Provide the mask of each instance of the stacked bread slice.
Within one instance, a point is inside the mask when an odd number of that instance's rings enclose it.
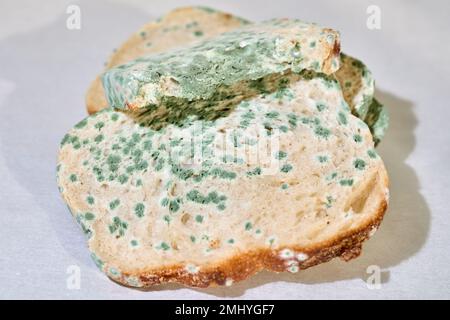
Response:
[[[192,33],[201,38],[200,20],[210,33],[205,41],[167,51],[169,44],[157,54],[129,58],[136,59],[107,70],[103,76],[104,92],[94,83],[88,95],[88,108],[95,113],[78,123],[62,140],[58,162],[58,183],[62,196],[88,238],[88,246],[98,267],[115,281],[131,286],[145,287],[166,282],[178,282],[191,286],[230,285],[264,269],[295,272],[339,256],[346,260],[358,256],[362,242],[373,234],[381,222],[388,200],[388,178],[382,161],[374,149],[374,139],[364,119],[370,116],[373,96],[373,80],[360,61],[339,54],[339,33],[333,30],[295,20],[281,19],[255,24],[205,8],[179,9],[144,30],[157,33],[158,28]],[[105,93],[109,108],[92,108],[92,104],[101,103]],[[371,116],[371,123],[377,123],[379,116]],[[338,68],[349,60],[348,68]],[[132,44],[138,49],[140,40]],[[128,51],[122,48],[121,55]]]
[[[172,11],[156,21],[148,23],[135,33],[113,53],[106,64],[106,70],[127,63],[139,57],[157,54],[197,44],[226,32],[235,30],[251,23],[246,19],[206,7],[183,7]],[[339,69],[334,73],[340,84],[346,101],[352,110],[353,114],[366,122],[372,133],[376,145],[380,142],[388,126],[388,116],[384,107],[374,98],[375,82],[370,71],[361,60],[341,53],[341,60]],[[100,75],[91,84],[86,96],[87,112],[91,114],[108,107]]]

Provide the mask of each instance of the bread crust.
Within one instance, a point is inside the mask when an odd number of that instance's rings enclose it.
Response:
[[[112,277],[108,275],[112,280],[126,286],[131,286],[125,279],[131,277],[138,279],[139,287],[147,288],[156,285],[168,283],[177,283],[192,287],[203,288],[226,285],[244,280],[253,275],[263,270],[278,272],[286,271],[286,260],[279,256],[280,250],[287,249],[303,253],[308,257],[303,261],[299,261],[298,266],[300,271],[316,265],[327,262],[338,256],[345,261],[356,258],[360,255],[363,242],[371,237],[380,225],[388,206],[388,196],[381,197],[375,213],[371,215],[371,219],[356,229],[341,234],[324,242],[306,247],[296,246],[285,246],[275,249],[265,248],[247,252],[224,260],[219,263],[203,267],[196,273],[188,272],[184,265],[165,266],[161,268],[135,273],[123,272],[120,277]],[[385,169],[383,166],[378,173],[380,188],[388,189],[388,177]]]

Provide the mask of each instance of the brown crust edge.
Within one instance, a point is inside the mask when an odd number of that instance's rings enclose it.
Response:
[[[206,267],[196,273],[189,273],[182,264],[135,274],[123,272],[120,277],[111,277],[107,274],[113,281],[128,286],[127,277],[133,277],[139,279],[139,287],[147,288],[157,285],[169,283],[177,283],[191,287],[207,288],[211,286],[226,285],[229,278],[233,283],[242,281],[263,270],[281,272],[287,270],[286,259],[282,259],[279,254],[280,250],[287,249],[304,253],[308,256],[307,260],[298,262],[298,269],[303,270],[316,265],[327,262],[334,258],[339,257],[345,261],[356,258],[360,255],[363,242],[371,237],[380,225],[388,206],[387,197],[383,197],[373,217],[363,225],[356,229],[308,248],[297,246],[285,246],[275,249],[260,249],[240,254],[211,266]],[[386,188],[388,187],[388,177],[384,168],[379,174],[380,184]]]

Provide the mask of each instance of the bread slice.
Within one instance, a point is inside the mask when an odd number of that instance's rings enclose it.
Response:
[[[199,44],[187,48],[139,58],[126,64],[108,70],[101,76],[109,106],[133,111],[160,108],[162,104],[167,105],[172,104],[172,98],[187,102],[201,100],[211,100],[221,88],[247,81],[256,80],[270,74],[288,71],[300,72],[305,69],[331,74],[339,68],[339,35],[336,31],[296,20],[282,19],[275,19],[268,21],[249,25],[217,36]],[[227,92],[234,93],[235,87]]]
[[[148,23],[135,33],[113,53],[106,65],[106,69],[129,62],[139,57],[163,52],[192,45],[228,31],[236,29],[250,23],[245,19],[209,8],[201,7],[184,7],[176,9],[154,22]],[[368,124],[373,136],[376,145],[381,141],[388,126],[388,115],[386,109],[377,101],[373,101],[374,89],[374,82],[372,74],[362,61],[342,53],[340,68],[335,74],[341,85],[345,99],[354,114],[361,118]],[[90,86],[86,96],[87,112],[91,114],[106,108],[108,104],[104,92],[100,77],[97,77]]]
[[[176,282],[191,286],[230,285],[263,270],[296,272],[339,256],[346,260],[359,256],[362,242],[373,234],[381,222],[388,200],[388,178],[382,161],[375,151],[370,131],[364,122],[351,114],[335,78],[309,72],[287,73],[272,91],[237,102],[230,111],[213,120],[200,120],[188,115],[183,123],[175,125],[169,123],[157,130],[141,124],[125,113],[108,108],[81,121],[62,140],[58,162],[58,183],[60,190],[72,213],[88,236],[88,246],[98,267],[115,281],[131,286],[144,287],[167,282]]]
[[[335,75],[342,88],[345,99],[354,114],[365,121],[368,125],[372,134],[376,146],[384,136],[389,123],[389,118],[386,108],[375,99],[374,100],[375,82],[372,73],[362,61],[348,55],[341,53],[341,66]]]
[[[198,6],[196,7],[184,7],[175,9],[156,21],[148,23],[130,36],[111,56],[106,64],[106,69],[123,64],[142,56],[146,55],[159,53],[204,41],[221,33],[235,29],[249,23],[246,20],[230,14],[218,11],[205,7]],[[86,95],[86,104],[88,113],[91,114],[106,108],[108,104],[104,92],[100,76],[98,76],[91,84]]]
[[[339,81],[344,91],[344,97],[354,114],[363,119],[366,117],[370,105],[374,96],[375,84],[371,71],[359,60],[345,54],[341,53],[341,68],[336,73],[336,77]]]

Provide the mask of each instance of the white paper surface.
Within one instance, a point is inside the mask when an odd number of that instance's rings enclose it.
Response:
[[[0,6],[0,298],[44,298],[179,299],[252,298],[260,299],[423,298],[450,298],[450,211],[449,207],[450,189],[450,67],[449,22],[450,2],[446,1],[274,1],[261,5],[261,1],[30,1],[2,1]],[[55,181],[55,164],[59,142],[68,129],[85,116],[84,95],[91,80],[102,70],[103,64],[110,52],[143,24],[176,7],[200,2],[256,21],[276,17],[293,17],[326,25],[341,31],[343,51],[362,59],[374,73],[378,90],[376,95],[388,108],[391,119],[390,128],[378,151],[385,161],[391,179],[391,201],[389,210],[378,233],[365,244],[362,257],[347,263],[337,260],[294,274],[275,274],[264,272],[231,288],[189,289],[175,285],[161,286],[145,292],[122,287],[108,280],[95,266],[89,256],[84,237],[60,198]],[[81,10],[81,30],[67,30],[66,24],[68,4],[78,4]],[[382,271],[381,290],[367,289],[367,267],[378,265]],[[381,30],[367,29],[367,6],[374,4],[381,9]],[[71,266],[80,267],[80,289],[70,289],[70,277]]]

